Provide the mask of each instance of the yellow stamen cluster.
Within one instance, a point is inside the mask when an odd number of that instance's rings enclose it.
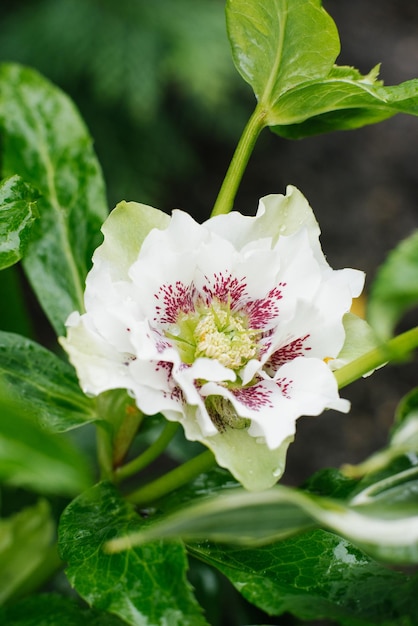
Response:
[[[210,307],[200,319],[195,329],[194,334],[196,345],[195,357],[205,357],[218,360],[221,364],[234,370],[241,368],[252,358],[256,356],[257,350],[257,345],[254,340],[255,333],[247,327],[246,319],[238,313],[232,313],[217,303]]]

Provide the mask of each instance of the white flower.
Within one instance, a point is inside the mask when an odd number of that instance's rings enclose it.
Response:
[[[345,342],[344,316],[363,288],[364,274],[352,269],[334,271],[328,266],[319,244],[319,228],[308,203],[298,190],[289,186],[286,196],[270,195],[261,200],[256,217],[246,217],[236,212],[212,218],[199,226],[186,212],[174,211],[171,218],[153,208],[133,203],[120,203],[103,225],[104,243],[96,250],[86,283],[85,314],[72,313],[67,322],[68,336],[61,339],[86,393],[95,395],[113,388],[127,388],[145,414],[161,413],[169,420],[181,422],[187,439],[200,441],[212,450],[219,464],[227,468],[247,489],[264,489],[274,484],[283,472],[287,448],[294,436],[296,419],[302,415],[317,415],[327,408],[348,412],[349,402],[340,398],[330,363],[337,358]]]

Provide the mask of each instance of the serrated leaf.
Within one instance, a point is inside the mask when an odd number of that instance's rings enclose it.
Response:
[[[24,264],[25,271],[47,315],[58,334],[62,334],[67,316],[74,310],[83,310],[84,281],[89,268],[92,254],[99,240],[99,229],[107,214],[103,180],[90,137],[75,107],[68,97],[33,70],[12,64],[3,64],[0,69],[0,123],[3,139],[3,170],[6,175],[18,174],[40,192],[41,197],[38,202],[40,218],[34,225]]]
[[[24,254],[28,243],[33,223],[37,216],[36,201],[38,194],[35,190],[28,185],[18,176],[14,176],[5,180],[0,183],[0,270],[12,265],[20,260]]]
[[[141,521],[131,505],[125,502],[111,484],[101,483],[80,496],[69,505],[62,516],[59,529],[59,542],[62,558],[68,562],[67,575],[71,583],[82,597],[93,607],[116,614],[132,626],[143,626],[147,624],[169,624],[173,626],[203,626],[207,625],[193,596],[186,578],[187,563],[183,545],[179,541],[167,543],[158,541],[143,547],[129,549],[124,554],[110,555],[102,551],[106,541],[118,534],[141,526]]]
[[[41,501],[37,504],[27,508],[8,518],[0,520],[0,604],[13,600],[24,591],[30,591],[37,588],[59,564],[59,558],[56,552],[55,537],[55,524],[51,516],[50,510],[46,501]]]
[[[5,396],[4,390],[0,388],[0,480],[12,485],[22,486],[43,493],[51,493],[61,495],[74,495],[85,489],[91,482],[90,471],[84,456],[60,435],[53,434],[41,429],[38,424],[27,416],[27,410],[22,408],[18,402]]]
[[[411,590],[418,580],[390,570],[378,564],[357,548],[345,540],[329,532],[314,530],[269,546],[254,548],[218,545],[207,542],[187,546],[191,554],[220,570],[236,587],[245,598],[271,615],[280,615],[287,611],[304,620],[332,619],[348,626],[369,626],[373,624],[391,626],[396,623],[413,624],[418,617],[418,609]]]
[[[84,395],[80,388],[73,368],[61,359],[35,342],[15,334],[0,331],[0,379],[9,391],[21,400],[21,409],[23,413],[37,419],[40,425],[50,431],[61,432],[80,426],[97,418],[95,411],[95,402]]]
[[[386,260],[380,268],[374,281],[371,289],[368,310],[368,318],[372,327],[384,340],[391,336],[396,325],[407,311],[412,307],[418,305],[418,230],[399,244],[388,256]]]
[[[79,626],[84,624],[90,626],[122,626],[127,623],[114,616],[97,610],[82,607],[75,601],[69,598],[52,594],[42,594],[27,598],[15,605],[0,609],[0,618],[1,622],[10,626],[58,626]]]

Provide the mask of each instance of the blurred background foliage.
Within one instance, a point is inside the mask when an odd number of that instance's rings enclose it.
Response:
[[[122,199],[146,202],[167,211],[179,206],[202,220],[209,214],[240,133],[254,106],[253,94],[234,69],[226,35],[223,0],[26,0],[2,0],[0,7],[0,61],[16,61],[34,67],[73,97],[91,132],[108,187],[109,209]],[[321,225],[324,250],[332,267],[357,267],[366,270],[369,283],[390,249],[417,227],[418,162],[418,129],[416,119],[399,115],[377,126],[290,142],[264,131],[253,155],[236,201],[237,210],[253,213],[259,197],[271,193],[283,193],[287,184],[295,184],[307,196]],[[304,433],[289,450],[289,482],[298,482],[325,464],[338,466],[342,461],[357,462],[385,442],[397,400],[416,383],[415,367],[383,370],[369,381],[358,381],[342,394],[354,403],[350,416],[325,415],[321,420],[300,419],[298,429]],[[336,21],[343,44],[339,64],[355,65],[364,73],[382,61],[381,78],[389,85],[418,76],[418,3],[414,0],[324,0],[323,5]],[[0,287],[9,307],[1,309],[1,328],[34,336],[43,343],[51,342],[45,320],[27,290],[20,294],[21,278],[14,268],[2,273]],[[21,297],[30,303],[30,318],[22,314]]]
[[[139,198],[144,202],[162,203],[168,195],[164,190],[173,182],[193,178],[199,167],[197,153],[199,142],[214,136],[234,142],[245,122],[247,111],[240,94],[244,89],[232,63],[225,29],[223,0],[159,0],[152,2],[141,0],[40,0],[13,3],[6,8],[0,26],[0,58],[18,61],[36,68],[73,97],[90,127],[105,174],[111,207],[121,199]]]

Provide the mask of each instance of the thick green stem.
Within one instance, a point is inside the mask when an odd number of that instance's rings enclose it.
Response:
[[[162,432],[156,441],[151,445],[139,456],[116,470],[115,475],[116,481],[119,482],[142,470],[155,460],[166,448],[172,439],[178,428],[179,424],[172,422],[168,422],[165,426]]]
[[[212,216],[229,213],[232,209],[235,197],[244,172],[261,130],[265,127],[265,110],[258,104],[244,130],[236,149],[227,172],[216,201],[212,212]]]
[[[202,473],[212,468],[215,464],[215,460],[212,452],[206,451],[183,464],[159,478],[136,490],[127,496],[128,500],[137,505],[142,506],[146,505],[156,500],[186,484]]]
[[[395,361],[405,359],[409,353],[418,347],[418,326],[397,336],[390,340],[385,344],[365,354],[338,370],[334,372],[339,389],[355,381],[372,370],[381,366],[390,361]]]

